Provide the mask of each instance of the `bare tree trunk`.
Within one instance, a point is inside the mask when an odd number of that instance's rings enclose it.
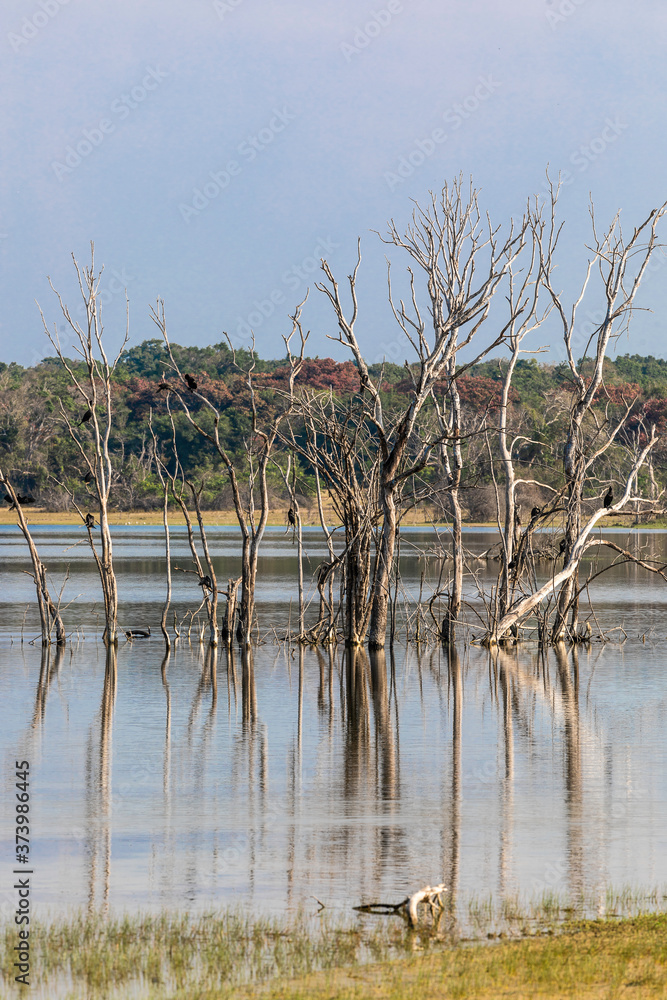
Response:
[[[208,603],[209,619],[209,642],[211,646],[218,646],[218,627],[217,620],[218,592],[216,576],[212,558],[210,552],[200,504],[200,491],[195,490],[194,484],[188,482],[194,502],[202,546],[211,583]]]
[[[231,578],[228,581],[228,585],[226,593],[226,606],[220,633],[221,636],[229,646],[234,636],[237,604],[237,598],[238,588],[241,582],[242,578],[240,577],[235,579]]]
[[[302,641],[305,636],[305,612],[304,591],[303,568],[303,548],[302,525],[299,509],[295,499],[295,512],[298,554],[298,596],[299,618],[299,636]]]
[[[290,506],[288,518],[288,531],[290,526],[293,528],[293,539],[296,534],[297,547],[298,612],[298,640],[301,642],[305,640],[305,611],[303,573],[303,547],[302,524],[296,490],[296,458],[292,453],[288,458],[286,471],[278,462],[274,462],[281,474],[288,491],[290,499]]]
[[[451,403],[452,419],[452,462],[450,500],[452,515],[452,545],[453,571],[448,608],[447,621],[443,623],[441,635],[444,641],[456,642],[456,626],[461,612],[463,589],[463,574],[462,511],[459,494],[459,488],[463,463],[461,451],[460,434],[461,419],[460,398],[457,385],[452,371],[449,391]],[[450,368],[454,369],[455,361],[453,357]]]
[[[255,546],[253,551],[251,536],[247,533],[243,536],[242,551],[242,573],[241,596],[236,633],[238,642],[245,648],[250,646],[254,612],[254,600],[257,566],[257,550]]]
[[[59,609],[52,600],[46,579],[46,568],[41,561],[16,492],[0,468],[0,482],[4,485],[8,495],[12,501],[10,509],[15,509],[19,526],[29,548],[33,567],[33,578],[35,585],[41,625],[42,646],[50,645],[52,631],[55,627],[57,645],[64,645],[66,641],[66,635]]]
[[[334,608],[333,593],[336,559],[332,539],[332,534],[328,529],[324,513],[319,468],[315,466],[315,474],[319,520],[326,540],[329,556],[329,563],[326,568],[326,578],[321,582],[318,574],[318,589],[320,593],[320,602],[319,619],[320,625],[324,620],[325,607],[328,613],[328,621],[324,641],[328,644],[334,639]],[[324,596],[324,586],[328,586],[328,602]]]
[[[348,505],[345,520],[346,537],[349,541],[346,546],[344,583],[346,608],[346,644],[352,647],[363,645],[367,631],[371,608],[368,597],[371,575],[371,527],[367,512],[361,514],[355,507]]]
[[[398,523],[398,518],[393,490],[387,488],[382,491],[382,507],[383,517],[380,541],[376,558],[377,562],[372,597],[372,610],[369,631],[369,649],[379,650],[385,647],[390,593],[390,577],[394,564],[394,554]]]
[[[171,556],[170,541],[170,532],[168,520],[168,494],[166,483],[163,483],[163,526],[165,538],[165,550],[166,568],[167,586],[164,604],[161,619],[161,630],[164,637],[167,650],[171,648],[171,642],[167,626],[167,618],[171,602],[172,592]]]
[[[151,408],[149,415],[149,424],[153,445],[153,457],[163,493],[163,505],[162,514],[165,543],[166,570],[167,586],[161,620],[161,630],[164,638],[167,652],[171,649],[171,642],[167,626],[167,618],[171,602],[172,590],[170,535],[168,519],[168,476],[165,472],[164,466],[158,453],[158,442],[153,427]]]

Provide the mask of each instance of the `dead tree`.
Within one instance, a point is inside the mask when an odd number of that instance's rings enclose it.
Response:
[[[314,471],[315,477],[319,520],[326,542],[329,556],[329,560],[317,568],[317,587],[320,598],[319,618],[318,623],[313,633],[315,638],[323,644],[329,645],[335,639],[334,587],[334,579],[337,562],[333,541],[333,531],[327,524],[323,503],[323,499],[319,469],[315,467]],[[325,587],[327,592],[325,596]]]
[[[162,334],[169,355],[171,368],[178,375],[181,384],[188,387],[187,398],[184,392],[175,388],[174,392],[189,423],[212,446],[225,467],[232,492],[234,507],[242,538],[242,560],[241,601],[238,609],[237,638],[242,645],[249,646],[255,617],[255,590],[259,547],[263,537],[269,514],[269,501],[267,481],[267,469],[276,440],[280,424],[286,415],[289,405],[270,420],[267,426],[261,426],[258,414],[256,384],[254,373],[255,362],[254,343],[250,349],[251,363],[244,375],[249,395],[252,419],[251,435],[245,443],[248,472],[247,488],[243,489],[231,457],[220,438],[219,426],[221,414],[219,409],[198,390],[194,378],[181,372],[172,352],[168,336],[163,302],[159,301],[151,311],[153,319]],[[286,395],[288,401],[292,394],[294,382],[303,364],[305,347],[308,335],[303,330],[300,316],[305,299],[298,306],[292,319],[292,331],[284,339],[287,353],[290,391]],[[290,346],[293,336],[298,333],[300,340],[299,356],[292,355]],[[189,399],[196,399],[201,405],[201,411],[193,411]],[[202,418],[202,413],[207,415],[211,423]]]
[[[485,643],[493,646],[506,637],[510,630],[524,620],[546,599],[562,591],[563,587],[576,578],[581,560],[586,552],[596,546],[603,546],[607,544],[604,540],[597,538],[590,539],[591,532],[603,517],[621,511],[626,504],[636,499],[630,492],[636,476],[656,442],[657,438],[653,427],[650,437],[645,446],[637,457],[625,481],[623,494],[618,501],[609,507],[603,506],[594,512],[582,527],[569,552],[565,556],[565,562],[563,568],[555,573],[543,586],[519,600],[490,630],[485,638]],[[654,566],[636,559],[645,568],[662,574],[665,569],[664,565]],[[562,641],[563,635],[555,632],[555,627],[552,631],[553,641]]]
[[[410,384],[408,405],[396,413],[388,414],[383,407],[379,380],[371,378],[354,330],[359,315],[356,285],[361,253],[348,280],[352,308],[346,310],[338,284],[325,261],[321,264],[325,280],[316,286],[329,299],[338,323],[338,337],[331,337],[349,348],[360,375],[360,397],[366,402],[367,416],[378,442],[378,502],[381,517],[372,587],[369,646],[377,649],[385,646],[390,588],[400,516],[397,503],[403,482],[421,472],[429,462],[434,448],[448,436],[453,450],[453,475],[455,531],[455,573],[449,604],[448,636],[452,639],[461,604],[462,580],[461,510],[456,492],[461,472],[460,426],[455,413],[452,429],[428,440],[415,442],[417,419],[440,381],[447,381],[454,412],[459,399],[455,383],[458,353],[472,342],[487,318],[492,300],[509,270],[523,250],[530,224],[525,216],[517,226],[512,224],[506,236],[500,236],[500,228],[483,222],[475,189],[464,192],[461,177],[436,195],[432,194],[427,208],[417,205],[406,233],[401,235],[392,220],[384,242],[407,251],[426,281],[431,333],[419,307],[415,276],[409,268],[410,305],[394,301],[390,270],[388,274],[390,308],[403,336],[416,355],[416,363],[405,367]],[[527,305],[521,300],[510,318],[496,328],[486,344],[476,352],[475,363],[504,341],[512,322]]]
[[[627,241],[623,234],[618,213],[604,233],[598,236],[593,205],[590,209],[592,229],[591,257],[588,262],[580,293],[569,309],[563,303],[563,296],[554,287],[555,256],[561,229],[555,222],[556,191],[551,187],[551,220],[548,238],[541,246],[541,280],[560,319],[572,388],[572,400],[567,434],[563,450],[563,467],[566,501],[564,554],[566,563],[570,563],[573,550],[582,532],[582,511],[585,489],[601,456],[609,449],[625,422],[627,412],[618,423],[605,418],[602,423],[594,418],[593,408],[603,383],[604,363],[609,345],[627,330],[635,306],[634,302],[650,260],[657,246],[656,226],[667,210],[667,203],[656,209],[635,229]],[[603,299],[603,318],[591,335],[584,351],[584,359],[592,346],[592,374],[584,375],[575,357],[573,340],[578,311],[594,273],[599,277],[599,293]],[[576,570],[562,581],[558,597],[557,611],[552,630],[554,640],[566,635],[568,614],[571,634],[576,632],[578,618],[577,575]]]
[[[166,534],[168,587],[167,600],[163,610],[162,630],[166,640],[166,616],[171,593],[171,574],[169,536],[167,517],[168,494],[170,494],[180,510],[186,526],[188,541],[195,570],[191,571],[197,578],[197,585],[201,588],[202,596],[198,611],[205,607],[209,625],[209,643],[213,646],[217,646],[219,633],[217,612],[218,600],[217,580],[208,541],[200,503],[201,486],[198,490],[194,483],[186,478],[181,463],[178,451],[175,422],[170,404],[170,394],[168,390],[165,401],[166,410],[170,421],[171,435],[170,444],[172,453],[170,462],[165,461],[158,449],[158,443],[155,437],[155,459],[164,492],[163,516]],[[200,538],[207,572],[206,573],[197,549],[191,514],[186,497],[186,486],[194,503]]]
[[[372,551],[374,530],[379,518],[377,450],[374,443],[365,400],[358,394],[342,400],[332,392],[302,391],[292,393],[290,408],[293,418],[281,429],[281,439],[284,445],[297,454],[321,477],[330,497],[335,514],[343,526],[345,543],[342,553],[335,557],[332,540],[328,535],[329,560],[318,567],[317,585],[323,600],[325,585],[331,586],[335,574],[339,571],[340,587],[339,607],[343,615],[343,632],[346,645],[358,646],[364,643],[371,611]],[[330,603],[327,637],[332,638],[333,609]],[[321,494],[319,500],[320,516],[323,520]]]
[[[288,454],[285,469],[278,461],[274,462],[282,477],[289,496],[288,530],[292,529],[293,537],[297,542],[298,605],[298,642],[306,641],[303,566],[303,538],[301,517],[296,488],[297,463],[294,454]]]
[[[91,526],[87,524],[89,540],[99,572],[105,607],[104,643],[115,644],[118,640],[118,596],[108,512],[113,472],[110,448],[110,438],[113,424],[112,377],[129,338],[129,312],[126,312],[126,323],[123,341],[113,361],[108,360],[104,345],[101,303],[99,289],[102,271],[95,272],[94,246],[91,242],[91,266],[82,267],[73,259],[86,316],[84,324],[80,325],[72,316],[68,307],[49,279],[51,287],[57,297],[62,314],[74,338],[74,349],[83,362],[81,366],[64,356],[56,325],[51,332],[40,308],[44,330],[71,382],[80,411],[77,421],[59,399],[60,411],[70,436],[80,454],[87,471],[87,491],[97,506],[100,534],[100,552],[94,541]],[[85,523],[86,516],[77,508]]]
[[[7,496],[11,501],[10,510],[15,510],[19,526],[29,548],[33,567],[33,578],[35,585],[41,625],[42,646],[47,646],[51,644],[51,637],[54,630],[56,635],[56,642],[59,647],[66,644],[66,634],[58,605],[54,603],[49,590],[46,578],[46,568],[39,556],[38,551],[29,529],[22,507],[21,500],[9,480],[5,478],[0,468],[0,481],[7,492]]]

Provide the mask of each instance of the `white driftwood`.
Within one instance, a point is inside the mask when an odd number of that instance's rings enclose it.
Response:
[[[445,883],[434,886],[426,886],[421,889],[410,896],[407,902],[407,909],[411,925],[414,926],[418,923],[418,912],[417,908],[420,903],[427,903],[431,906],[432,912],[436,906],[439,910],[443,908],[441,897],[442,893],[447,891]]]

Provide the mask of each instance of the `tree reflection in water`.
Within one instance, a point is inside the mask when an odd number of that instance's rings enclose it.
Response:
[[[452,646],[368,653],[362,648],[316,649],[267,646],[241,651],[177,645],[164,657],[153,648],[106,650],[103,676],[85,652],[72,651],[65,671],[63,649],[23,651],[23,663],[35,678],[12,745],[37,761],[46,750],[61,762],[57,791],[37,776],[41,797],[54,796],[54,842],[67,842],[69,855],[52,878],[67,904],[85,901],[92,911],[138,899],[142,904],[194,906],[240,900],[268,908],[298,907],[313,894],[333,906],[404,895],[417,885],[447,883],[450,919],[472,893],[509,898],[541,885],[576,898],[607,882],[640,881],[645,851],[632,849],[639,838],[657,845],[667,816],[657,791],[659,761],[646,760],[645,741],[664,740],[666,707],[653,680],[653,702],[634,701],[635,718],[629,726],[623,685],[632,675],[602,668],[616,654],[608,648],[598,654],[560,646],[543,653],[526,647],[485,650]],[[219,701],[220,669],[226,674],[227,698]],[[630,809],[624,806],[629,787],[638,789]],[[652,860],[653,881],[661,863]],[[77,738],[83,754],[70,749]]]

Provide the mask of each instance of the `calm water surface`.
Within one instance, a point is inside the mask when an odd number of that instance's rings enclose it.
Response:
[[[601,579],[591,591],[601,628],[624,628],[628,641],[541,655],[529,644],[493,655],[474,645],[454,651],[398,645],[393,656],[297,649],[267,641],[248,656],[208,653],[198,642],[181,640],[166,661],[160,637],[119,646],[115,671],[99,641],[100,587],[77,528],[35,529],[37,540],[57,587],[67,571],[65,623],[81,637],[61,654],[28,645],[38,626],[25,548],[15,529],[0,529],[0,741],[3,769],[2,856],[11,863],[14,759],[30,759],[34,904],[55,913],[77,904],[136,910],[167,906],[199,909],[239,902],[273,913],[317,899],[345,910],[363,901],[396,900],[425,882],[446,881],[455,897],[537,895],[547,888],[570,896],[603,894],[607,885],[664,886],[667,882],[667,584],[642,570],[622,566]],[[123,626],[158,625],[164,590],[161,532],[155,528],[117,529],[115,546]],[[264,631],[296,614],[295,550],[281,529],[269,532],[260,567],[259,616]],[[441,564],[418,554],[435,546],[433,532],[405,532],[402,570],[408,596],[437,580]],[[237,573],[239,554],[236,531],[221,528],[211,532],[220,580]],[[657,558],[666,556],[667,535],[610,535],[618,544],[640,546]],[[192,576],[175,574],[175,605],[178,616],[196,605],[198,590]],[[311,573],[327,553],[319,532],[305,535]],[[469,532],[465,544],[481,552],[494,540],[489,532]],[[173,562],[188,568],[185,538],[178,536]],[[490,585],[498,566],[491,563],[479,570]]]

